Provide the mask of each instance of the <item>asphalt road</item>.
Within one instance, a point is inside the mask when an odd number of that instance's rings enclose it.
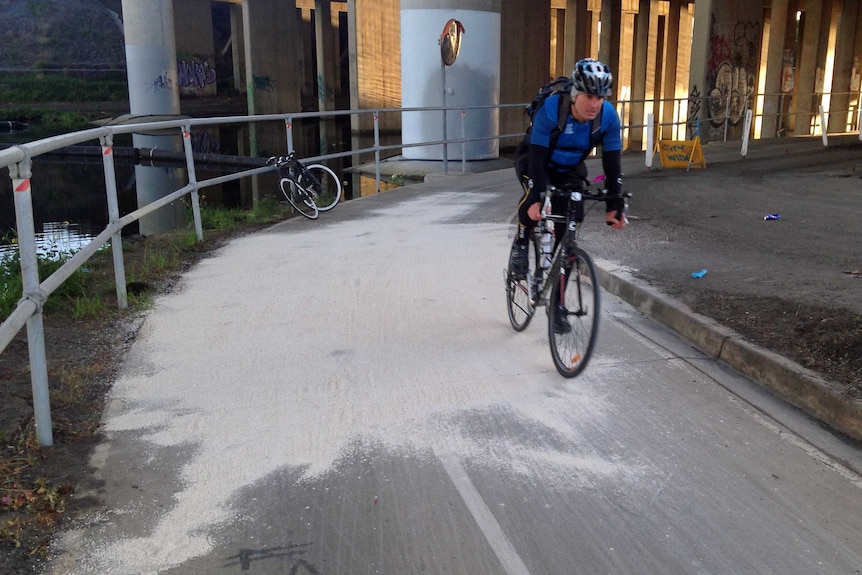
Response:
[[[453,573],[469,575],[591,573],[767,574],[856,573],[862,570],[862,478],[837,459],[860,461],[859,449],[849,445],[820,446],[817,427],[606,292],[598,352],[585,373],[573,381],[559,377],[551,363],[541,314],[524,333],[515,333],[507,322],[503,281],[517,191],[509,171],[447,178],[343,204],[317,222],[293,221],[235,241],[185,274],[179,290],[158,299],[144,323],[112,392],[105,418],[106,441],[96,452],[91,493],[101,502],[57,543],[64,553],[49,566],[54,574],[358,574]]]

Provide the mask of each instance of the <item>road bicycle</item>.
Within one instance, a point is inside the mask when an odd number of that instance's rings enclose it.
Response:
[[[519,332],[527,328],[537,308],[543,306],[547,307],[549,344],[555,367],[560,374],[568,378],[575,377],[585,369],[591,357],[598,336],[601,305],[599,278],[592,257],[577,243],[577,232],[584,219],[586,201],[605,202],[618,198],[609,195],[606,189],[558,189],[550,185],[543,199],[542,218],[535,227],[530,239],[528,250],[529,267],[526,276],[514,274],[510,262],[505,274],[508,314],[512,327]],[[562,215],[551,214],[551,195],[562,195],[568,198],[566,214]],[[554,223],[565,222],[564,236],[554,245]],[[601,176],[591,183],[597,184],[605,178]],[[629,198],[632,194],[624,193],[623,198]]]
[[[303,216],[310,219],[317,219],[320,213],[334,208],[341,199],[342,187],[341,183],[334,171],[322,164],[305,165],[295,157],[295,152],[291,151],[287,156],[270,157],[267,161],[267,165],[274,165],[279,176],[279,186],[285,197],[295,210]]]

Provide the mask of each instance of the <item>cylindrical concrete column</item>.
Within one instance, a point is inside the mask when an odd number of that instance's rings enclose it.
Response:
[[[132,114],[178,114],[180,109],[177,77],[176,48],[174,33],[174,18],[172,0],[123,0],[122,4],[129,91],[130,110]]]
[[[500,54],[501,8],[500,0],[401,0],[402,104],[404,108],[429,107],[487,106],[500,103]],[[402,140],[404,144],[442,140],[445,132],[449,140],[460,138],[463,124],[465,138],[480,138],[497,134],[499,126],[499,111],[495,109],[471,109],[463,116],[457,111],[449,111],[444,125],[443,112],[404,112],[402,120]],[[459,159],[475,160],[499,157],[499,145],[496,139],[467,142],[462,155],[462,145],[452,143],[445,152],[443,145],[405,148],[402,155],[406,158],[427,160]],[[460,53],[452,65],[444,66],[439,41],[446,25],[453,18],[464,26]]]
[[[174,18],[172,0],[122,0],[130,109],[131,115],[176,115],[180,112],[174,27]],[[135,166],[137,202],[140,208],[169,194],[183,185],[177,170],[142,166]],[[142,218],[139,222],[140,233],[145,236],[176,230],[184,223],[184,207],[179,201]],[[133,147],[141,148],[182,151],[182,138],[178,129],[176,136],[133,134]]]

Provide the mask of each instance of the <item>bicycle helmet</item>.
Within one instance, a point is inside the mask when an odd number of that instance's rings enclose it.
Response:
[[[608,97],[612,95],[613,76],[608,66],[597,60],[590,58],[586,58],[580,60],[576,63],[572,73],[572,95],[579,93],[584,93],[601,97]]]

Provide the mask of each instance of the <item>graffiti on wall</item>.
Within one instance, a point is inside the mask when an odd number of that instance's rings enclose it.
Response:
[[[687,129],[691,138],[699,134],[702,106],[702,95],[696,84],[695,84],[689,94]]]
[[[173,82],[169,75],[167,71],[165,71],[150,82],[148,83],[148,87],[155,92],[159,92],[163,90],[171,90],[173,87]]]
[[[221,152],[219,138],[211,136],[207,129],[203,129],[196,132],[192,132],[191,135],[192,150],[194,153],[209,154],[217,154]]]
[[[710,50],[707,68],[707,86],[708,94],[707,107],[710,123],[716,127],[723,126],[726,121],[735,127],[742,120],[748,98],[755,92],[761,29],[760,22],[740,22],[718,23],[713,15],[710,32]]]
[[[210,66],[209,62],[202,58],[200,60],[194,57],[190,59],[181,59],[177,61],[178,71],[178,83],[181,88],[203,89],[208,85],[214,84],[217,78],[215,69]]]

